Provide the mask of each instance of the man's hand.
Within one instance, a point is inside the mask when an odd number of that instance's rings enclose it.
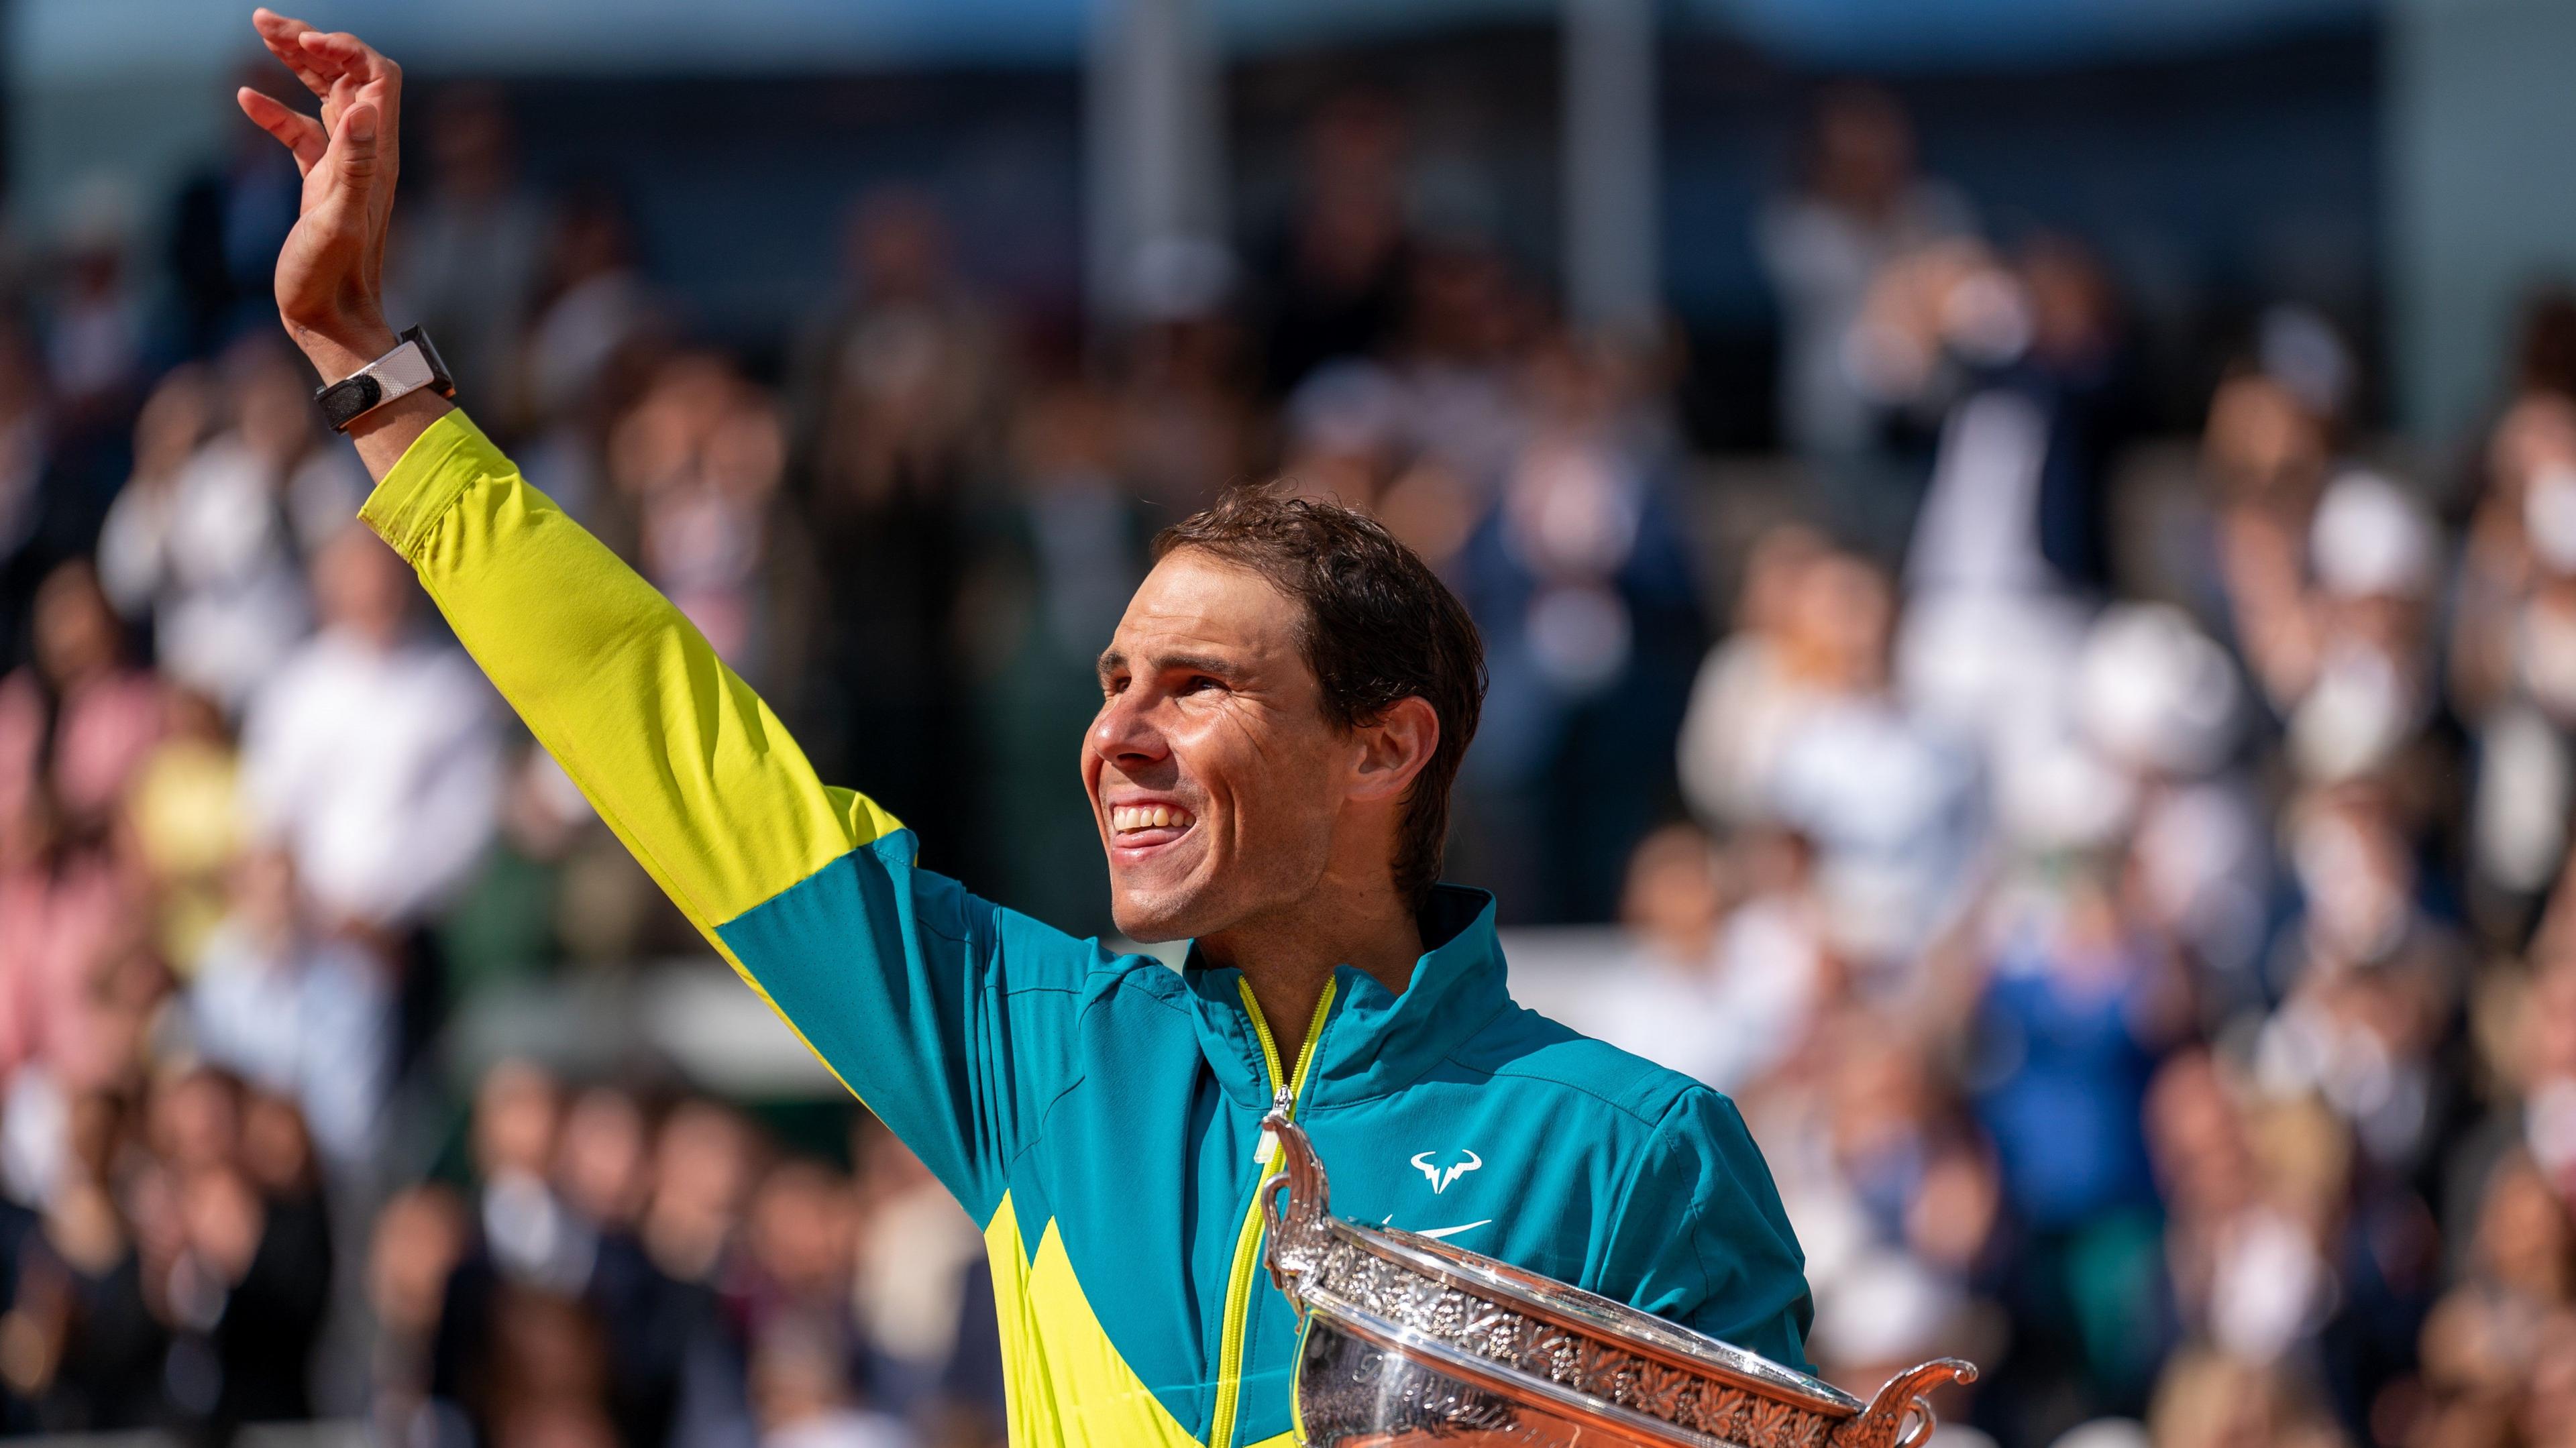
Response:
[[[284,326],[326,382],[345,378],[393,348],[397,340],[382,311],[382,275],[386,238],[398,172],[399,67],[349,33],[330,33],[261,7],[252,20],[264,44],[322,102],[318,120],[248,87],[236,99],[249,118],[290,150],[304,178],[299,219],[282,246],[275,276],[275,294]],[[371,471],[381,478],[426,424],[448,408],[444,400],[424,389],[369,414],[350,429]]]

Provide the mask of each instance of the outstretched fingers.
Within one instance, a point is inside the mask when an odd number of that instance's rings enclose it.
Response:
[[[400,67],[349,32],[323,32],[307,28],[298,37],[298,44],[308,65],[325,75],[361,85],[382,85],[390,89],[399,84]]]
[[[264,45],[275,58],[288,67],[317,98],[328,98],[332,75],[318,66],[301,41],[302,36],[317,33],[307,22],[279,14],[263,7],[253,11],[253,24]]]
[[[237,92],[237,102],[252,121],[287,147],[293,154],[300,173],[309,175],[313,167],[321,161],[327,148],[327,135],[318,121],[254,89],[244,87]]]
[[[336,125],[339,113],[362,101],[378,107],[381,127],[389,136],[396,133],[400,117],[401,71],[398,65],[350,33],[306,30],[297,37],[298,46],[316,70],[329,77],[329,92],[325,110],[326,124]],[[389,169],[394,165],[393,147],[385,147],[385,160]]]

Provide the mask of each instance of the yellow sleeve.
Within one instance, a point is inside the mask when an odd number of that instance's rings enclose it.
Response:
[[[360,517],[411,564],[469,653],[661,887],[730,959],[715,929],[853,850],[902,827],[863,795],[826,787],[771,710],[719,657],[679,610],[524,479],[463,412],[454,410],[424,431],[368,498]]]

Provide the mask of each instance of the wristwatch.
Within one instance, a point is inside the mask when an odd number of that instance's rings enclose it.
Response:
[[[314,397],[334,430],[343,432],[370,411],[425,387],[451,399],[456,394],[453,381],[424,329],[415,325],[399,334],[399,345],[352,375],[318,389]]]

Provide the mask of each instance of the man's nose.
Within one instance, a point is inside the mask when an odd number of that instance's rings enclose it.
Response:
[[[1168,745],[1152,716],[1153,703],[1142,689],[1130,689],[1105,703],[1091,730],[1090,742],[1095,753],[1104,759],[1159,759],[1168,753]]]

